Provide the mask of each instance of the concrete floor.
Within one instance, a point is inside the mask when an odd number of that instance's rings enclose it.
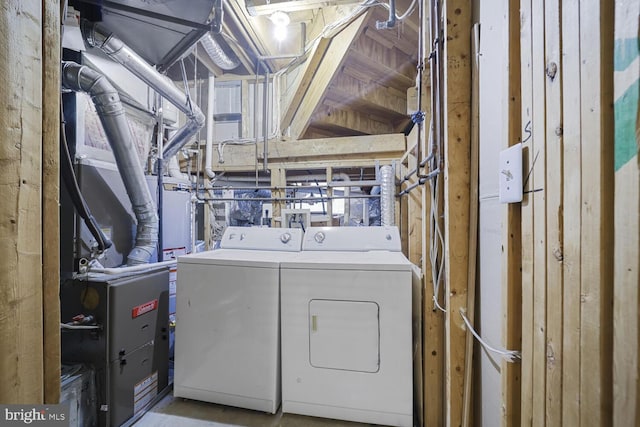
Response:
[[[220,427],[231,426],[254,427],[357,427],[371,426],[367,424],[303,416],[291,414],[284,414],[280,411],[276,414],[271,414],[180,398],[176,398],[170,393],[159,402],[134,424],[134,427]]]

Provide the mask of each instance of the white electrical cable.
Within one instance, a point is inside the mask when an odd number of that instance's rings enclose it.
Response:
[[[511,363],[516,363],[521,360],[521,351],[511,350],[498,349],[490,345],[479,336],[462,310],[459,312],[466,326],[469,330],[482,346],[484,348],[489,351],[499,355],[503,357],[507,361]]]

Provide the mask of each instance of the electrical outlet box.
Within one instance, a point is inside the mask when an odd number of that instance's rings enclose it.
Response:
[[[500,152],[499,161],[499,199],[501,203],[514,203],[521,202],[523,197],[522,143],[518,143],[507,149]]]

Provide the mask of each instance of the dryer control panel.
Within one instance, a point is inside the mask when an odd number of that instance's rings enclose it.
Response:
[[[372,226],[370,227],[310,227],[306,230],[302,246],[302,251],[357,251],[362,252],[380,250],[396,252],[401,252],[401,242],[398,228],[394,226]]]

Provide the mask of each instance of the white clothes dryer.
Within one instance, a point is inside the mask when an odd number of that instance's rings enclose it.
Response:
[[[281,395],[280,352],[280,283],[279,264],[301,250],[302,229],[228,227],[223,236],[219,250],[178,257],[174,396],[274,413],[279,409]]]
[[[305,234],[302,250],[293,260],[281,262],[282,393],[283,412],[379,424],[411,427],[413,423],[412,332],[412,265],[400,251],[400,239],[397,227],[360,227],[320,228],[310,227]]]

